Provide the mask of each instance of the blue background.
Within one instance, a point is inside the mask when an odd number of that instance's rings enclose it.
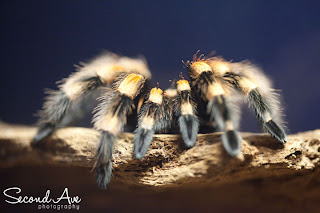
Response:
[[[128,56],[145,55],[153,74],[154,84],[157,80],[162,88],[169,86],[169,79],[178,78],[180,72],[185,72],[181,60],[192,59],[192,55],[198,50],[206,54],[214,51],[228,60],[240,61],[248,59],[262,67],[269,76],[274,80],[275,88],[282,90],[283,99],[289,128],[292,133],[319,128],[320,80],[320,6],[318,1],[244,1],[233,0],[229,1],[162,1],[162,3],[154,1],[0,1],[1,31],[0,48],[1,52],[0,119],[6,122],[15,123],[32,124],[37,121],[33,114],[42,107],[44,88],[56,88],[55,82],[69,75],[74,69],[73,65],[93,57],[104,49]],[[245,113],[242,119],[242,131],[259,131],[257,123],[252,114]]]

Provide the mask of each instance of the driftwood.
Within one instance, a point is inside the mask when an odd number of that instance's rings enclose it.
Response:
[[[195,148],[185,149],[181,137],[177,135],[155,135],[151,146],[145,158],[141,162],[132,158],[133,146],[132,139],[134,134],[128,133],[121,134],[114,150],[113,160],[114,168],[112,181],[124,184],[152,187],[158,189],[164,189],[170,187],[209,185],[215,186],[224,184],[242,182],[248,180],[298,176],[316,171],[320,164],[320,130],[316,130],[287,136],[289,141],[284,145],[278,142],[267,134],[247,133],[242,133],[243,140],[242,155],[237,158],[230,157],[224,150],[220,141],[221,133],[205,134],[199,134]],[[31,141],[37,129],[33,127],[10,125],[1,122],[0,127],[0,168],[8,168],[20,166],[35,166],[39,165],[92,167],[96,146],[100,133],[92,129],[85,128],[71,127],[58,129],[52,136],[41,142],[37,148],[31,147]]]

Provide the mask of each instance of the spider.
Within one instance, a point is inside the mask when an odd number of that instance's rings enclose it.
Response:
[[[77,106],[86,101],[85,97],[93,95],[95,91],[100,89],[102,94],[98,99],[100,103],[95,107],[93,119],[94,127],[101,132],[100,139],[96,153],[95,167],[97,182],[100,188],[106,188],[110,181],[112,170],[112,158],[113,146],[117,139],[117,135],[123,131],[128,119],[128,126],[135,121],[137,127],[134,133],[134,151],[133,156],[137,159],[142,159],[145,155],[155,133],[175,133],[180,132],[187,148],[193,147],[196,141],[197,134],[207,128],[208,132],[219,131],[223,132],[221,139],[226,152],[233,156],[237,156],[241,149],[241,137],[238,131],[240,116],[240,106],[244,99],[254,108],[255,113],[263,128],[279,141],[285,144],[286,138],[282,120],[281,108],[276,91],[272,87],[271,82],[259,68],[249,62],[233,62],[227,61],[220,57],[207,57],[194,55],[193,60],[184,63],[188,71],[189,80],[184,79],[181,73],[180,80],[173,82],[170,88],[163,91],[159,86],[149,89],[149,83],[151,79],[151,75],[145,59],[141,57],[133,58],[122,56],[109,52],[105,52],[87,63],[80,63],[76,72],[60,82],[59,91],[50,91],[39,114],[39,128],[33,140],[34,145],[50,135],[57,128],[65,125],[73,119],[68,117]]]

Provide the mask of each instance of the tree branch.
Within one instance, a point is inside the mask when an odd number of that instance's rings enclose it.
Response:
[[[243,133],[242,155],[237,158],[231,158],[224,150],[220,141],[220,133],[206,134],[199,134],[195,147],[188,150],[184,148],[182,138],[178,135],[156,134],[146,156],[141,162],[132,158],[133,148],[133,133],[122,133],[114,150],[113,160],[114,168],[113,179],[123,183],[146,186],[171,187],[178,187],[182,185],[204,184],[217,185],[239,182],[259,178],[294,176],[310,172],[320,166],[320,129],[288,136],[288,142],[284,145],[278,142],[267,134]],[[5,168],[20,166],[50,165],[92,167],[97,142],[99,138],[99,132],[92,129],[71,127],[58,129],[52,136],[41,142],[36,149],[30,145],[37,128],[0,123],[0,167]]]

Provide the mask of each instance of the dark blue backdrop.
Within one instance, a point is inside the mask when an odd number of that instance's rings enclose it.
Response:
[[[206,54],[213,50],[227,59],[236,61],[249,59],[263,67],[265,71],[274,81],[275,87],[282,90],[289,129],[293,132],[319,128],[320,78],[320,9],[318,1],[232,1],[170,1],[163,3],[152,1],[0,1],[1,31],[1,81],[0,118],[5,122],[32,124],[37,120],[33,115],[42,105],[44,88],[56,88],[55,82],[64,77],[74,70],[73,65],[82,60],[92,57],[104,48],[122,54],[132,56],[139,54],[146,55],[155,80],[163,87],[169,86],[169,79],[177,78],[183,70],[181,60],[191,59],[193,54],[199,49]],[[242,120],[244,130],[255,130],[256,123],[252,115],[245,115]]]

